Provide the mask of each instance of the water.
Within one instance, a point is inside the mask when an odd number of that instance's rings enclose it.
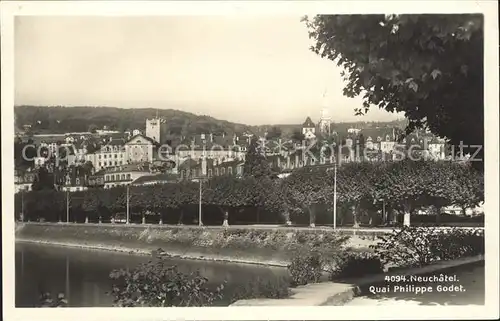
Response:
[[[49,292],[55,297],[60,293],[65,293],[69,306],[74,307],[113,307],[112,297],[106,294],[111,290],[111,281],[108,274],[114,269],[123,268],[133,268],[142,263],[149,261],[152,257],[131,255],[123,253],[77,249],[45,245],[22,243],[16,243],[15,259],[16,263],[16,291],[15,295],[16,307],[34,307],[38,305],[40,293]],[[287,274],[287,269],[218,262],[179,260],[181,259],[168,259],[173,265],[177,265],[180,271],[189,273],[199,270],[202,275],[208,278],[210,286],[216,286],[227,279],[227,284],[224,293],[224,299],[217,305],[228,305],[233,293],[239,288],[260,283],[270,283],[283,286],[283,279]]]

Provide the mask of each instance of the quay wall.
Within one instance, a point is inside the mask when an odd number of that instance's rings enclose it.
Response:
[[[363,230],[355,229],[342,229],[335,231],[330,228],[257,227],[231,227],[227,228],[219,227],[178,226],[135,224],[128,225],[122,224],[22,223],[16,223],[15,242],[30,242],[91,249],[127,252],[134,254],[150,254],[156,250],[161,249],[169,255],[190,259],[197,259],[284,266],[288,264],[291,258],[301,250],[309,248],[311,243],[321,241],[328,243],[334,234],[349,236],[347,246],[358,248],[366,248],[378,240],[377,236],[390,232],[386,229]]]

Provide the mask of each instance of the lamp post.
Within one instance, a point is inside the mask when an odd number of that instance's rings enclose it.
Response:
[[[24,222],[24,189],[22,189],[21,192],[21,215],[20,219],[21,217],[21,222]]]
[[[67,215],[66,220],[67,218],[66,223],[70,224],[69,223],[69,216],[70,208],[69,204],[70,206],[69,199],[69,186],[68,189],[66,191],[66,217]]]
[[[198,224],[200,227],[203,226],[202,219],[202,196],[203,180],[206,176],[207,168],[207,164],[205,155],[202,156],[201,167],[201,174],[198,179],[199,181],[199,211]],[[203,154],[205,154],[205,145],[204,148]]]
[[[129,188],[130,190],[130,185],[127,185],[126,192],[126,224],[129,224],[129,215],[130,215],[129,211],[130,199],[130,193]]]
[[[203,225],[202,220],[202,180],[200,176],[199,183],[199,212],[198,225],[201,226]]]
[[[334,198],[333,203],[334,201],[333,210],[333,229],[336,229],[337,211],[337,163],[335,159],[334,168]]]

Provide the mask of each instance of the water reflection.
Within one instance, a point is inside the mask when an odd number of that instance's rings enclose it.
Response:
[[[23,243],[16,243],[16,307],[33,307],[38,305],[39,295],[43,292],[49,292],[54,296],[64,291],[69,306],[76,307],[109,307],[113,305],[112,298],[107,293],[111,288],[111,281],[108,274],[114,269],[123,268],[134,268],[139,264],[148,262],[152,257],[127,255],[122,253],[105,252]],[[225,289],[225,301],[219,305],[227,305],[232,293],[236,292],[238,288],[245,287],[257,281],[273,283],[282,282],[287,273],[285,269],[214,262],[177,260],[171,259],[172,265],[177,265],[180,271],[189,273],[199,270],[202,275],[208,278],[210,286],[217,286],[225,280],[229,281]]]

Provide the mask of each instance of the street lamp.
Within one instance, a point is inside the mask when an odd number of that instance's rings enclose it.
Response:
[[[333,208],[333,229],[336,229],[337,211],[337,162],[335,158],[334,167],[334,198],[333,203],[334,201]]]
[[[198,224],[200,227],[203,226],[202,219],[202,191],[203,181],[206,177],[207,168],[206,157],[202,155],[201,168],[201,174],[198,178],[199,182],[199,211]]]
[[[129,224],[129,214],[130,197],[130,193],[129,188],[130,190],[130,185],[127,185],[126,190],[126,224]]]
[[[66,191],[66,217],[67,215],[66,220],[67,218],[66,223],[70,224],[69,223],[69,216],[70,208],[69,204],[70,206],[69,199],[69,186]]]

